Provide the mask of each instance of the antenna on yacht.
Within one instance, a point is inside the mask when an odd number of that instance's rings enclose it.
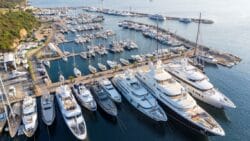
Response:
[[[75,55],[73,47],[70,48],[72,48],[73,58],[73,66],[76,67],[75,59]]]

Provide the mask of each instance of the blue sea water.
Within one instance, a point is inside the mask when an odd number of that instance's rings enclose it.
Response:
[[[226,136],[222,137],[206,137],[192,132],[175,121],[170,119],[167,123],[156,123],[146,118],[127,103],[125,98],[119,108],[118,119],[111,119],[101,112],[91,113],[83,109],[84,117],[87,123],[88,135],[88,140],[93,141],[102,141],[107,140],[118,141],[161,141],[165,140],[174,141],[205,141],[209,140],[214,141],[248,141],[250,137],[249,127],[250,129],[250,106],[249,102],[250,94],[250,59],[249,55],[250,49],[250,1],[246,0],[201,0],[197,1],[193,0],[128,0],[124,1],[120,0],[105,0],[103,6],[107,8],[127,10],[131,9],[135,11],[150,13],[157,13],[171,16],[186,17],[197,17],[201,11],[203,18],[213,19],[215,23],[211,25],[201,25],[201,43],[216,49],[234,54],[243,58],[242,62],[233,68],[217,67],[208,66],[205,70],[211,81],[217,88],[231,99],[236,104],[237,108],[223,111],[216,109],[205,104],[199,103],[205,109],[219,122],[226,132]],[[144,38],[140,33],[124,30],[117,26],[117,22],[123,20],[121,17],[105,16],[104,28],[113,30],[118,34],[116,38],[121,39],[132,38],[137,41],[140,47],[138,51],[127,52],[117,55],[109,55],[106,57],[96,57],[96,59],[85,61],[78,56],[76,57],[76,61],[81,71],[85,74],[89,73],[86,67],[88,63],[95,64],[97,61],[105,63],[104,59],[117,59],[120,57],[128,58],[132,54],[152,52],[155,48],[155,42]],[[29,140],[47,141],[51,140],[68,140],[66,141],[76,140],[67,128],[57,107],[56,121],[54,126],[47,128],[39,118],[39,127],[35,137],[28,139]],[[100,0],[31,0],[31,4],[38,7],[78,6],[101,6]],[[195,40],[197,25],[193,23],[188,25],[182,24],[176,21],[168,21],[159,25],[191,40]],[[73,74],[73,59],[72,56],[66,64],[62,60],[51,62],[51,67],[48,71],[53,81],[57,81],[58,73],[58,62],[66,78]],[[64,44],[65,50],[72,51],[72,46],[77,52],[85,48],[72,43]],[[144,18],[133,18],[130,20],[140,21],[151,24],[155,24],[154,22]],[[0,139],[0,141],[10,140],[5,133]],[[28,140],[24,136],[14,139],[22,141]],[[70,39],[73,35],[68,35]],[[98,43],[104,41],[95,41]]]

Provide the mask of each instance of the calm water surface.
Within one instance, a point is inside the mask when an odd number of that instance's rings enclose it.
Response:
[[[126,0],[126,2],[122,0],[104,0],[104,7],[118,9],[129,10],[129,6],[133,10],[142,12],[163,14],[172,16],[189,17],[197,17],[199,12],[202,12],[203,17],[212,19],[216,22],[212,25],[202,25],[202,43],[217,49],[229,52],[241,57],[243,60],[240,64],[230,69],[222,67],[206,67],[206,73],[216,87],[235,102],[237,108],[224,111],[219,110],[204,104],[200,103],[221,125],[224,129],[226,133],[226,137],[207,137],[190,132],[188,129],[170,119],[168,123],[157,123],[146,118],[131,106],[123,98],[123,102],[119,107],[119,114],[117,119],[112,119],[100,111],[95,113],[91,113],[83,109],[84,117],[87,123],[88,133],[88,140],[93,141],[107,140],[120,141],[138,141],[142,140],[147,141],[208,141],[248,141],[250,137],[250,133],[248,129],[250,128],[250,106],[249,102],[250,94],[250,59],[249,55],[250,49],[250,7],[249,9],[250,2],[247,0],[222,0],[218,1],[214,0],[177,0],[173,1],[169,0]],[[78,66],[85,75],[89,73],[86,67],[89,63],[94,65],[97,61],[105,63],[104,59],[110,59],[115,60],[121,57],[128,58],[132,54],[152,52],[155,48],[155,42],[145,38],[139,33],[123,30],[117,26],[117,22],[123,19],[119,17],[105,16],[104,28],[114,30],[118,34],[115,39],[122,39],[131,38],[137,41],[140,47],[140,50],[123,53],[118,55],[109,55],[105,57],[97,57],[93,60],[84,61],[79,56],[75,58]],[[56,121],[54,125],[48,128],[43,124],[41,119],[39,119],[39,128],[34,138],[28,139],[21,137],[14,139],[19,141],[30,140],[44,141],[61,140],[65,140],[69,141],[76,140],[67,128],[57,107]],[[100,6],[99,0],[41,0],[32,0],[32,5],[40,7],[75,6],[83,5],[94,6]],[[185,25],[174,21],[166,21],[159,26],[168,29],[194,41],[197,24]],[[73,58],[69,58],[68,64],[61,61],[53,61],[49,73],[53,81],[57,81],[58,73],[58,63],[63,69],[63,74],[67,77],[73,74]],[[85,48],[72,43],[63,45],[65,50],[72,51],[72,46],[77,53]],[[156,24],[144,18],[137,18],[132,20],[141,21],[152,24]],[[12,140],[4,134],[0,139],[0,141]],[[108,43],[103,41],[95,41],[94,43]],[[69,39],[75,35],[67,35]]]

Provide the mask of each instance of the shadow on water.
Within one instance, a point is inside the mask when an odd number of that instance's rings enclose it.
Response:
[[[123,120],[124,116],[130,115],[134,117],[136,121],[134,122],[139,122],[137,123],[143,126],[155,134],[159,135],[160,136],[164,136],[166,130],[165,129],[165,125],[167,125],[163,122],[157,122],[148,117],[139,111],[134,107],[123,97],[123,101],[121,105],[120,115],[118,115],[120,120],[125,124],[126,124],[126,120]],[[127,115],[124,115],[125,114]]]
[[[104,119],[108,122],[114,125],[116,125],[117,121],[116,117],[112,116],[108,114],[99,106],[98,107],[98,111],[100,114],[102,118],[103,116],[103,120]],[[119,113],[118,114],[119,116]]]
[[[205,63],[205,70],[207,66],[207,68],[211,68],[218,69],[219,67],[217,64]]]
[[[219,119],[223,121],[229,122],[230,121],[230,117],[228,117],[225,110],[223,109],[219,109],[210,105],[197,100],[198,105],[199,105],[212,116],[217,120],[218,119]]]
[[[202,141],[208,141],[208,137],[199,133],[196,133],[198,132],[191,129],[185,125],[181,122],[178,121],[175,116],[170,113],[172,113],[165,105],[160,102],[159,103],[162,107],[166,113],[168,117],[168,120],[166,128],[170,134],[174,134],[180,137],[181,138],[185,139],[187,141],[195,141],[193,140]],[[170,136],[174,138],[170,140],[172,140],[174,141],[176,137]]]

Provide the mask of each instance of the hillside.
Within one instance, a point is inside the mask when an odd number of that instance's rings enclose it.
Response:
[[[37,28],[40,24],[32,14],[31,12],[19,11],[14,11],[16,12],[10,11],[4,14],[0,14],[0,51],[2,52],[11,51],[15,50],[15,47],[18,43],[20,39],[27,35],[29,36],[34,28]]]
[[[25,0],[0,0],[0,8],[13,8],[17,5],[25,2]]]

